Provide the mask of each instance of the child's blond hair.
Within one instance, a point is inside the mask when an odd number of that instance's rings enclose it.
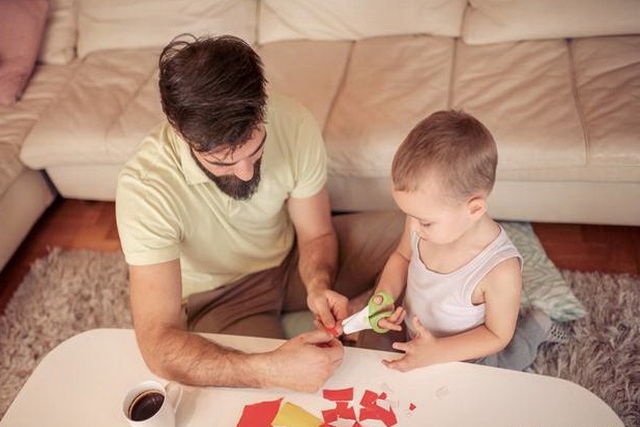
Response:
[[[392,178],[395,191],[416,191],[425,177],[437,177],[446,188],[445,193],[457,199],[465,199],[479,193],[486,196],[490,193],[494,185],[497,162],[497,147],[489,130],[477,119],[462,111],[448,110],[435,112],[417,124],[411,131],[398,149],[392,162]]]

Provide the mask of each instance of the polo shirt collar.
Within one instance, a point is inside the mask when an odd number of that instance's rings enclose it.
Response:
[[[188,143],[177,134],[174,129],[171,129],[172,136],[174,146],[178,154],[184,176],[188,184],[193,185],[207,183],[211,181],[201,169],[192,156]]]

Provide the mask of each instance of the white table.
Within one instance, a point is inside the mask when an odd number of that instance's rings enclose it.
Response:
[[[380,392],[390,389],[399,404],[398,426],[426,427],[431,426],[623,426],[622,422],[603,401],[579,385],[560,379],[463,363],[446,363],[403,373],[386,369],[379,361],[388,353],[350,348],[346,348],[344,363],[323,388],[330,390],[354,386],[354,407],[365,389]],[[34,371],[0,423],[0,427],[54,426],[113,427],[126,425],[121,413],[121,402],[126,391],[140,381],[158,378],[148,370],[141,357],[132,330],[96,329],[78,335],[62,343],[48,354]],[[256,390],[206,387],[190,388],[185,390],[178,412],[178,426],[235,426],[245,405],[281,397],[320,416],[322,410],[335,406],[318,394],[297,393],[284,390]],[[205,335],[220,343],[248,351],[268,351],[279,345],[280,340],[222,335]],[[362,426],[379,426],[378,421],[364,421]],[[412,412],[406,409],[412,402],[418,407]]]

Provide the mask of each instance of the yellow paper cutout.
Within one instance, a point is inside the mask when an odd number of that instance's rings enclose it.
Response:
[[[275,427],[318,427],[324,423],[322,420],[300,407],[289,402],[285,402],[281,407],[276,417],[271,423]]]

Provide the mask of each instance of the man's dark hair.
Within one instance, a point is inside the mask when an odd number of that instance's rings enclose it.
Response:
[[[266,81],[261,60],[257,53],[243,40],[233,36],[204,37],[198,38],[189,34],[183,34],[175,39],[163,49],[159,61],[159,86],[163,111],[171,124],[189,144],[197,152],[211,152],[223,147],[233,150],[247,141],[258,124],[264,121],[266,98]]]

